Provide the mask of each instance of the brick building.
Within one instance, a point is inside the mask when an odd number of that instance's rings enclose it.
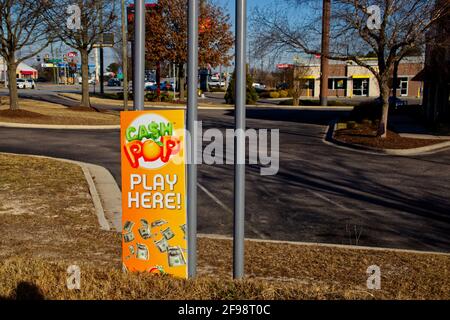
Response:
[[[330,61],[330,75],[328,85],[328,89],[329,97],[379,97],[380,92],[377,80],[369,70],[350,61],[346,62],[338,61]],[[398,97],[405,97],[418,98],[422,97],[423,85],[422,81],[416,80],[416,76],[420,73],[424,66],[424,57],[405,57],[399,65],[398,76],[398,81],[399,85],[397,91]],[[305,88],[303,95],[311,97],[319,97],[320,91],[320,63],[318,59],[314,59],[309,63],[303,65],[307,65],[306,75],[303,77],[306,81]],[[377,60],[372,58],[367,58],[365,62],[377,68]]]
[[[423,104],[425,111],[425,116],[430,123],[438,123],[443,122],[450,123],[450,39],[450,13],[443,19],[442,19],[428,35],[428,37],[432,37],[434,43],[427,46],[425,66],[424,70],[419,78],[425,81],[424,88],[424,97]]]

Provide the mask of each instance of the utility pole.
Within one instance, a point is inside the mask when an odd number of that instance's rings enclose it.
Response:
[[[122,61],[123,82],[124,102],[124,111],[128,111],[128,90],[129,92],[128,83],[128,40],[126,20],[126,5],[125,0],[122,0],[122,15],[121,19],[122,27],[122,57],[123,55]]]
[[[322,29],[322,39],[321,62],[321,69],[320,92],[320,106],[328,106],[328,90],[329,68],[329,61],[328,57],[329,55],[330,33],[331,7],[331,0],[323,0],[323,6]]]

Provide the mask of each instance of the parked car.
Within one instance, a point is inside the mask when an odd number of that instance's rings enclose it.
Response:
[[[389,99],[389,106],[390,106],[396,109],[407,106],[408,104],[408,102],[404,100],[397,98],[399,97],[395,98],[392,95]],[[383,103],[382,99],[381,101],[381,96],[374,101],[378,104],[382,105]]]
[[[226,84],[223,80],[221,81],[217,80],[213,80],[208,83],[208,86],[211,88],[222,88],[226,86]]]
[[[161,91],[168,91],[173,90],[172,84],[168,82],[163,82],[165,83],[161,83],[160,88]],[[145,90],[148,91],[157,91],[158,86],[156,85],[158,84],[154,84],[150,86],[146,86]]]
[[[277,90],[288,90],[289,88],[289,84],[287,83],[280,83],[282,84],[278,84],[276,87]]]
[[[110,87],[120,87],[122,83],[121,82],[119,79],[115,78],[111,78],[108,82],[107,86],[108,85]]]
[[[34,80],[32,79],[28,79],[26,80],[31,89],[35,89],[36,88],[36,84]]]
[[[156,83],[153,81],[146,81],[144,85],[145,86],[145,90],[147,91],[151,91],[151,88],[154,86],[156,86]]]
[[[17,87],[17,89],[31,89],[32,87],[32,83],[29,82],[25,79],[16,79]]]
[[[256,89],[261,90],[265,90],[266,88],[266,86],[260,83],[253,83],[252,86]]]

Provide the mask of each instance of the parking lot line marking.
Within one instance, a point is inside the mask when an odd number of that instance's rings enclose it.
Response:
[[[204,192],[215,202],[229,213],[233,213],[233,211],[221,201],[216,197],[205,187],[199,183],[197,183],[198,187]]]
[[[339,203],[334,201],[323,195],[317,192],[312,191],[308,189],[307,190],[308,192],[326,201],[342,209],[347,211],[351,211],[352,210]]]

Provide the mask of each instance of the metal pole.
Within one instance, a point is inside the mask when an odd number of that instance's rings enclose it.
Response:
[[[128,111],[128,90],[129,92],[128,85],[128,40],[126,24],[126,7],[125,0],[122,0],[122,15],[121,19],[122,27],[122,43],[123,41],[122,52],[123,59],[122,66],[123,77],[124,105],[124,111]]]
[[[198,92],[198,28],[199,6],[198,0],[189,0],[188,3],[188,94],[187,117],[187,128],[190,135],[190,144],[188,152],[188,188],[187,192],[188,226],[188,274],[190,278],[195,277],[197,272],[197,177],[196,154],[197,133],[196,131]]]
[[[134,111],[144,111],[144,96],[145,74],[145,0],[135,0],[135,41],[134,80],[133,78],[135,92],[134,93]]]
[[[246,38],[247,20],[246,16],[247,10],[247,0],[236,0],[236,51],[235,56],[236,64],[236,86],[235,90],[236,94],[235,121],[236,132],[235,149],[235,164],[234,199],[234,266],[233,271],[234,279],[242,279],[244,276],[244,243],[245,231],[244,227],[245,219],[245,145],[246,89]]]
[[[104,30],[103,25],[103,1],[100,1],[98,5],[99,5],[99,18],[100,38],[99,58],[100,60],[100,73],[99,77],[100,83],[100,93],[103,97],[104,93],[104,57],[103,38],[103,34]]]

